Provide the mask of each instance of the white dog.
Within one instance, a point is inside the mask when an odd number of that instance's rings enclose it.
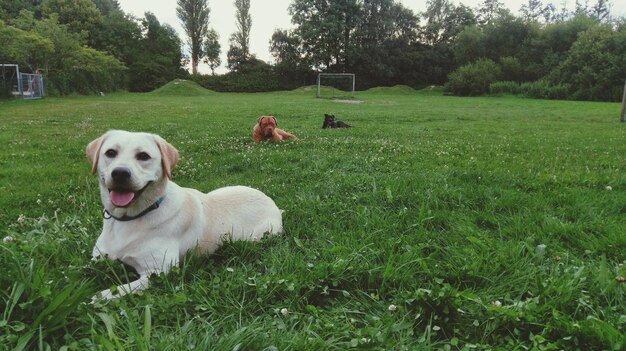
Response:
[[[93,251],[93,258],[103,257],[118,259],[134,268],[140,276],[137,280],[117,287],[117,294],[109,289],[100,292],[101,298],[110,299],[135,291],[147,288],[149,275],[153,273],[166,272],[180,261],[187,252],[197,246],[203,253],[213,253],[225,237],[234,240],[258,240],[266,233],[274,234],[282,231],[282,215],[274,201],[259,190],[241,186],[224,187],[206,194],[193,189],[180,187],[169,179],[179,157],[178,151],[158,135],[112,130],[87,145],[86,154],[92,165],[92,174],[98,173],[101,197],[104,208],[103,230],[97,241]]]

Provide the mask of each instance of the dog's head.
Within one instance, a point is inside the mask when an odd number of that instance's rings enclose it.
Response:
[[[334,121],[335,120],[335,116],[333,115],[326,114],[325,113],[324,118],[323,128],[327,128],[331,126],[331,125]]]
[[[263,136],[270,138],[272,135],[274,131],[277,126],[277,121],[275,117],[273,116],[260,116],[257,120],[257,124],[258,124],[262,132]]]
[[[103,204],[107,210],[118,210],[116,214],[131,212],[139,212],[149,206],[157,200],[163,190],[165,182],[171,177],[171,172],[179,159],[178,151],[158,135],[146,133],[135,133],[116,130],[112,130],[89,143],[86,148],[87,157],[92,165],[92,174],[98,173]]]

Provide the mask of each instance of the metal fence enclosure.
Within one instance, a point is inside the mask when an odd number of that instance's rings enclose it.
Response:
[[[20,77],[22,90],[22,95],[24,99],[38,99],[44,97],[44,90],[43,79],[41,74],[33,74],[21,73]]]
[[[42,98],[45,94],[42,74],[38,73],[21,73],[18,64],[4,64],[0,63],[0,97],[5,96],[20,96],[25,99],[37,99]]]

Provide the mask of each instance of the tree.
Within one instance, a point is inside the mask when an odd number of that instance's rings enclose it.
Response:
[[[280,65],[294,69],[300,65],[303,61],[302,46],[302,42],[300,38],[289,31],[278,29],[274,31],[274,32],[270,41],[270,53],[274,56],[277,65]]]
[[[39,68],[48,78],[47,91],[64,95],[76,92],[86,94],[91,94],[101,91],[112,91],[123,87],[126,68],[122,62],[110,55],[84,45],[84,34],[71,31],[68,24],[59,24],[56,14],[52,14],[50,17],[36,22],[34,27],[33,32],[51,41],[54,48],[52,53],[46,59],[43,65]]]
[[[118,9],[110,9],[99,24],[89,33],[89,38],[88,42],[90,47],[110,53],[124,62],[128,65],[132,63],[139,46],[139,41],[142,36],[140,24],[131,16]]]
[[[69,30],[75,33],[82,33],[86,37],[102,20],[102,15],[92,0],[44,0],[41,4],[41,10],[44,18],[49,17],[56,14],[59,23],[67,25]]]
[[[101,13],[105,16],[109,15],[111,12],[116,11],[121,11],[118,0],[93,0],[94,3]]]
[[[485,35],[484,38],[485,42],[483,46],[487,49],[484,56],[497,62],[501,57],[521,57],[525,54],[527,45],[532,42],[536,34],[533,28],[532,24],[526,23],[522,18],[514,16],[510,14],[504,14],[497,18],[490,24],[482,28]]]
[[[487,55],[487,50],[485,37],[485,33],[477,26],[468,26],[460,33],[456,41],[452,45],[451,47],[454,53],[454,57],[456,64],[461,65],[467,64]]]
[[[9,62],[16,63],[32,72],[45,65],[46,59],[53,53],[54,49],[53,43],[49,40],[35,33],[23,30],[6,25],[1,19],[0,22],[0,62]]]
[[[205,54],[204,62],[209,65],[213,75],[215,75],[215,68],[219,67],[221,63],[220,55],[221,51],[221,46],[219,42],[219,35],[214,29],[210,29],[207,34],[203,50]]]
[[[199,60],[203,55],[202,50],[202,43],[207,34],[208,30],[210,8],[208,6],[207,0],[177,0],[177,15],[180,20],[188,38],[188,44],[190,48],[192,70],[193,74],[196,74]]]
[[[545,18],[545,12],[549,10],[549,7],[544,6],[541,0],[528,0],[528,2],[520,7],[520,13],[523,19],[527,22],[538,22],[540,18]]]
[[[382,41],[394,40],[398,39],[408,44],[416,41],[417,37],[419,17],[401,4],[396,3],[395,0],[365,0],[361,6],[359,15],[357,29],[354,36],[361,46],[368,46],[372,48],[377,47]]]
[[[515,17],[509,14],[500,16],[490,24],[481,27],[473,26],[465,28],[453,45],[455,60],[457,64],[466,64],[475,61],[480,58],[487,58],[506,66],[505,73],[509,73],[506,78],[513,80],[521,79],[526,80],[539,78],[540,75],[530,73],[522,74],[519,66],[530,66],[536,62],[535,50],[530,46],[537,42],[539,26],[534,22],[526,22],[520,17]]]
[[[228,64],[229,69],[233,70],[237,70],[238,67],[250,59],[249,44],[250,32],[252,23],[251,16],[249,12],[250,6],[250,0],[235,0],[236,14],[236,22],[238,31],[232,34],[230,40],[230,47],[227,54]]]
[[[4,20],[8,24],[10,24],[12,19],[18,16],[21,10],[26,10],[30,11],[35,14],[39,17],[39,5],[41,1],[37,0],[0,0],[0,20]]]
[[[591,7],[590,12],[591,15],[595,18],[603,22],[607,22],[610,21],[610,4],[609,0],[597,0],[595,4]]]
[[[598,24],[580,33],[568,52],[567,57],[559,66],[548,75],[549,81],[553,84],[567,84],[571,86],[571,97],[575,99],[587,100],[620,101],[626,68],[626,28],[615,31],[608,25]]]
[[[393,0],[367,0],[362,3],[357,28],[352,36],[357,45],[354,49],[354,57],[349,60],[353,65],[347,69],[356,73],[359,78],[357,82],[360,88],[382,85],[407,84],[412,84],[420,80],[416,77],[422,73],[418,67],[421,63],[419,50],[423,49],[417,45],[419,26],[419,17],[409,9]]]
[[[568,57],[568,52],[581,33],[597,25],[597,20],[590,17],[584,14],[579,14],[568,20],[551,23],[543,27],[537,33],[536,37],[532,38],[524,53],[525,58],[525,62],[536,77],[542,77],[548,74],[560,65]]]
[[[181,43],[175,30],[170,26],[166,24],[162,25],[152,13],[146,12],[142,24],[144,35],[139,42],[138,49],[130,67],[129,74],[130,85],[129,88],[132,91],[149,91],[161,86],[179,76],[181,68],[182,53],[180,49]]]
[[[421,33],[422,40],[428,45],[434,46],[439,44],[443,44],[451,42],[467,26],[473,25],[477,22],[472,10],[464,5],[456,6],[448,0],[429,0],[427,10],[422,14],[426,20],[426,24]]]
[[[497,0],[485,0],[478,6],[478,23],[483,26],[489,24],[493,23],[497,18],[503,15],[511,13],[510,11],[504,7],[503,3],[502,3]]]
[[[294,0],[290,6],[289,11],[292,17],[292,23],[296,25],[295,33],[301,38],[304,52],[312,61],[314,67],[321,69],[328,69],[332,67],[340,71],[350,66],[350,57],[354,53],[355,45],[352,37],[360,21],[361,9],[357,0]]]

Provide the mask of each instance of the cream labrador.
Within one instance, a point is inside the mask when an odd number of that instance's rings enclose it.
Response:
[[[133,267],[140,276],[137,280],[119,286],[113,291],[107,289],[94,298],[110,299],[149,287],[149,274],[169,271],[171,267],[177,265],[186,253],[197,246],[202,253],[213,253],[225,238],[236,240],[258,240],[266,233],[274,234],[282,232],[282,215],[274,201],[259,190],[243,186],[224,187],[205,194],[193,189],[181,187],[170,180],[172,170],[179,159],[178,151],[158,135],[112,130],[88,144],[86,148],[87,157],[92,165],[92,174],[98,173],[100,193],[104,209],[103,229],[93,249],[93,258],[106,257],[119,260]]]

